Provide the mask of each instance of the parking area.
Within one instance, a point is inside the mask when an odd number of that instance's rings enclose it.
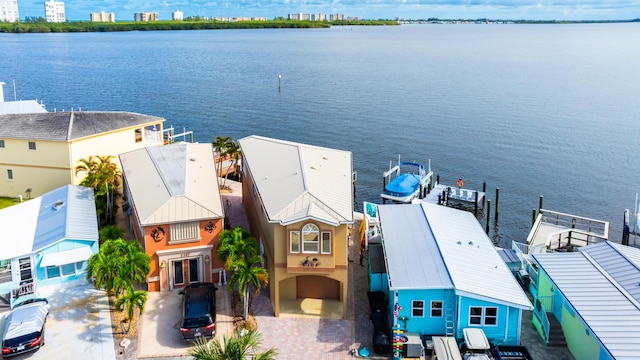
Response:
[[[59,290],[47,297],[50,305],[50,310],[45,327],[45,345],[39,350],[13,357],[12,359],[58,360],[79,359],[115,359],[115,354],[108,300],[104,292],[95,290],[91,285],[82,285]],[[0,315],[0,330],[4,325],[4,318],[8,312]]]
[[[184,342],[179,332],[182,295],[176,290],[169,292],[150,292],[139,329],[137,352],[137,358],[166,358],[187,356],[189,351],[193,347],[192,343]],[[230,296],[227,285],[217,286],[216,295],[216,337],[220,339],[225,335],[229,335],[233,328],[233,320],[230,303]]]

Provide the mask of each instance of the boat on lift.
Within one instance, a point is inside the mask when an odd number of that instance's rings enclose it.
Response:
[[[422,164],[415,162],[402,162],[398,157],[398,162],[394,167],[390,162],[390,169],[383,174],[384,182],[384,188],[381,196],[384,203],[388,200],[397,203],[410,203],[416,198],[422,198],[428,191],[428,189],[432,182],[433,174],[430,167],[430,160],[427,168]]]

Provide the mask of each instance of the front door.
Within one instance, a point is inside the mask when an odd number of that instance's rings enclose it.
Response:
[[[201,257],[194,257],[194,258],[171,260],[171,273],[173,288],[179,288],[203,281],[202,280]]]

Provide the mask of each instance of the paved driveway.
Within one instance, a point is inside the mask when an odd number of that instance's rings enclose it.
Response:
[[[88,284],[59,290],[47,297],[50,305],[50,311],[45,328],[45,345],[37,351],[17,356],[11,359],[61,360],[76,359],[115,359],[115,352],[109,310],[108,299],[103,291],[98,291]],[[3,323],[6,313],[1,315]]]

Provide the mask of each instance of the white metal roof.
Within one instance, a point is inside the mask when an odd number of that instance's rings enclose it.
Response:
[[[351,152],[291,142],[253,135],[239,140],[242,151],[244,164],[249,169],[269,220],[284,225],[308,219],[312,219],[332,225],[353,223],[352,201],[353,197],[351,180],[352,168],[352,156]]]
[[[390,289],[394,290],[405,289],[452,289],[453,285],[430,229],[421,206],[417,204],[391,204],[387,205],[377,205],[381,224],[383,248],[386,259]]]
[[[419,204],[379,205],[383,240],[388,263],[394,263],[389,266],[388,275],[394,288],[399,284],[413,284],[412,288],[447,286],[446,273],[457,295],[503,304],[524,309],[533,309],[532,305],[474,216],[468,212],[428,203],[423,202]]]
[[[473,214],[469,212],[423,202],[422,205],[432,232],[437,243],[455,287],[457,294],[522,308],[532,311],[533,307],[522,289]]]
[[[143,226],[209,219],[223,217],[222,203],[219,191],[211,144],[183,143],[175,143],[170,145],[155,147],[148,147],[120,154],[123,173],[130,191],[131,199]]]
[[[0,211],[0,256],[0,260],[10,259],[37,251],[59,241],[67,239],[98,240],[98,230],[93,190],[85,187],[73,185],[66,185],[41,196],[10,207]]]
[[[616,360],[637,359],[640,352],[640,293],[638,289],[640,281],[640,249],[624,246],[609,241],[580,248],[578,252],[538,254],[532,256],[546,273],[594,334],[608,350]]]
[[[43,106],[35,100],[20,100],[18,101],[14,101],[4,102],[0,101],[0,115],[9,114],[36,113],[44,113],[48,111]]]

